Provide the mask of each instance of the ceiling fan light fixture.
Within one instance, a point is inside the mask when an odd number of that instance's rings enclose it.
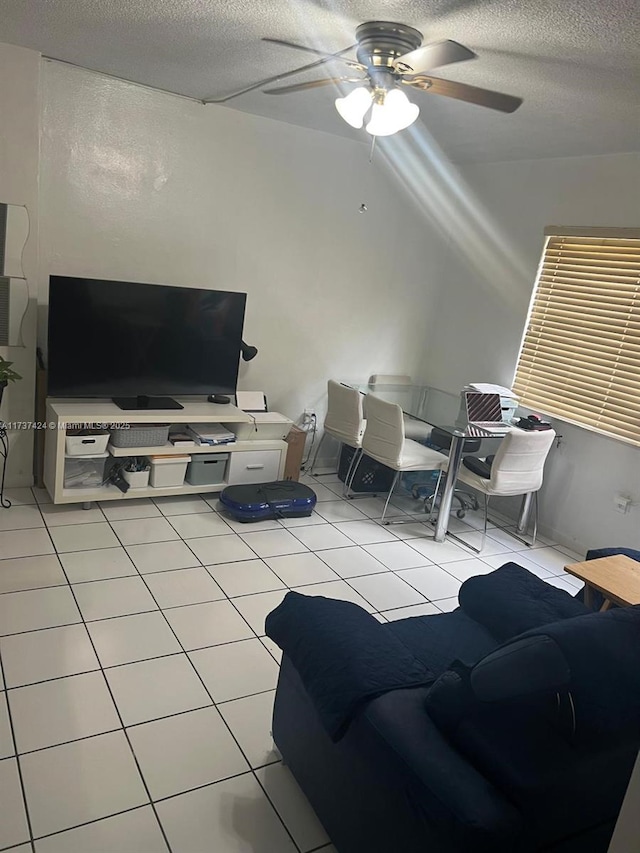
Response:
[[[408,99],[404,92],[398,89],[393,89],[386,93],[382,103],[377,102],[373,106],[370,119],[366,126],[367,132],[375,136],[386,136],[391,135],[410,126],[417,118],[419,114],[419,107]]]
[[[366,87],[358,87],[351,92],[345,97],[335,99],[336,108],[341,117],[351,126],[358,129],[362,127],[364,122],[364,117],[371,106],[373,96],[371,91]]]

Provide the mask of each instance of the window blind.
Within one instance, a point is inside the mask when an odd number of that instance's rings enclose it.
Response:
[[[640,446],[640,229],[580,229],[554,226],[546,229],[546,242],[530,306],[528,321],[519,356],[513,388],[523,405],[593,430]]]

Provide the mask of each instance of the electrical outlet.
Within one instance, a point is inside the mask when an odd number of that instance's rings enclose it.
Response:
[[[302,427],[312,427],[315,423],[316,416],[311,408],[305,408],[303,413],[302,420]]]
[[[620,494],[614,495],[614,504],[615,510],[623,514],[628,512],[632,503],[632,501],[630,497]]]

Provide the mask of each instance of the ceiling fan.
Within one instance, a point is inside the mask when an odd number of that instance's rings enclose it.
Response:
[[[244,93],[284,79],[329,62],[338,62],[350,69],[350,76],[325,78],[263,90],[267,95],[282,95],[328,85],[361,83],[345,97],[335,99],[336,108],[344,120],[355,128],[361,128],[368,113],[366,131],[375,136],[390,135],[411,125],[419,115],[419,107],[408,99],[403,89],[409,87],[429,93],[453,98],[508,113],[515,111],[523,101],[517,97],[428,75],[433,68],[476,58],[476,54],[456,41],[448,40],[422,45],[423,35],[412,27],[396,22],[372,21],[361,24],[356,30],[356,44],[334,54],[275,38],[263,38],[266,42],[307,52],[321,57],[314,62],[262,81],[226,97],[207,102],[221,103]],[[344,56],[355,47],[356,61]]]

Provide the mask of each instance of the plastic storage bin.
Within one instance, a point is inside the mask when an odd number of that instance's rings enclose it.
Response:
[[[133,423],[127,428],[115,428],[111,430],[110,439],[111,444],[115,447],[152,447],[163,446],[168,442],[169,424],[139,424]]]
[[[188,466],[186,476],[186,482],[192,485],[203,485],[222,484],[224,481],[224,477],[229,454],[215,453],[209,454],[201,454],[193,456]]]
[[[183,485],[187,468],[191,458],[189,455],[179,455],[174,456],[156,456],[150,458],[151,469],[150,476],[150,486],[157,488],[165,488]]]
[[[105,453],[109,439],[109,432],[105,430],[99,431],[88,431],[77,434],[67,433],[65,440],[65,446],[66,454],[70,456],[93,456]]]
[[[65,457],[64,489],[93,489],[100,488],[103,484],[105,476],[105,465],[109,454],[105,453],[93,456]]]

